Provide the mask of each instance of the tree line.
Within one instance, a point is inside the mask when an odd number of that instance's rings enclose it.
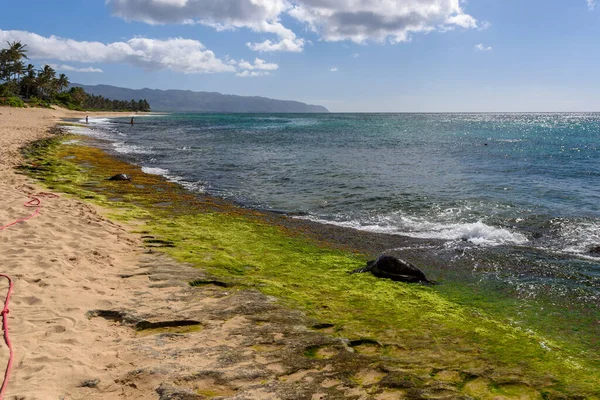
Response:
[[[9,40],[7,49],[0,49],[0,105],[4,104],[14,106],[24,106],[23,98],[31,106],[48,106],[52,104],[62,105],[70,109],[81,110],[139,111],[150,111],[150,105],[145,99],[126,101],[109,99],[99,96],[89,94],[79,87],[70,87],[69,77],[62,73],[58,77],[55,69],[48,65],[38,70],[33,64],[25,64],[25,60],[28,60],[26,45],[18,41],[10,42]]]

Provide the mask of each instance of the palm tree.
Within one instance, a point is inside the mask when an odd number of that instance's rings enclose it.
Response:
[[[6,49],[1,49],[0,52],[0,80],[4,81],[8,80],[10,76],[9,73],[9,57],[8,50]]]
[[[70,82],[67,76],[63,73],[62,73],[56,81],[56,85],[57,85],[59,91],[62,92],[69,87],[70,83]]]
[[[70,92],[73,103],[79,106],[83,106],[87,98],[88,97],[86,92],[80,87],[71,87]]]
[[[31,94],[35,94],[35,90],[31,90],[36,88],[37,80],[35,68],[33,64],[28,64],[26,68],[23,71],[24,75],[21,81],[22,88],[21,91],[25,93],[26,98],[29,98]]]
[[[45,65],[44,68],[39,71],[38,76],[38,87],[43,97],[49,97],[56,89],[56,72],[53,68],[48,65]]]
[[[8,41],[7,43],[8,45],[7,54],[9,66],[9,74],[16,76],[17,84],[20,80],[20,76],[24,66],[21,59],[28,59],[27,54],[26,45],[23,45],[20,41],[16,41],[12,42]]]
[[[16,60],[19,60],[23,58],[28,59],[27,54],[26,56],[27,50],[26,51],[27,44],[23,45],[20,41],[16,41],[12,42],[12,44],[9,40],[7,43],[8,45],[8,49],[7,49],[12,58]]]

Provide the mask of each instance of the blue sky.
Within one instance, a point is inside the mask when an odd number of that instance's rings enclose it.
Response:
[[[27,2],[4,2],[0,14],[0,47],[8,40],[20,40],[28,46],[31,62],[39,66],[46,63],[67,74],[73,83],[106,84],[133,88],[184,89],[297,100],[326,106],[332,111],[380,111],[384,112],[459,111],[600,111],[600,1],[586,0],[171,0],[80,0],[43,1],[31,0]]]

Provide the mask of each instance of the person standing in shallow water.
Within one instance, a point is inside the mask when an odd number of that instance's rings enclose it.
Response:
[[[85,119],[86,123],[87,125],[89,122],[89,118],[87,115]]]
[[[133,125],[134,123],[134,117],[131,117],[131,119],[130,124]]]

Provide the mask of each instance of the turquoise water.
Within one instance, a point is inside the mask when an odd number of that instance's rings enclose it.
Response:
[[[145,172],[163,175],[194,190],[233,200],[248,207],[284,212],[296,217],[369,231],[445,241],[444,251],[471,263],[473,271],[511,285],[524,296],[546,295],[551,292],[588,304],[598,304],[600,297],[600,255],[590,251],[600,243],[600,114],[261,114],[247,115],[225,114],[181,114],[162,116],[137,117],[135,126],[128,125],[129,119],[91,119],[90,128],[78,132],[102,139],[106,149],[144,167]]]

